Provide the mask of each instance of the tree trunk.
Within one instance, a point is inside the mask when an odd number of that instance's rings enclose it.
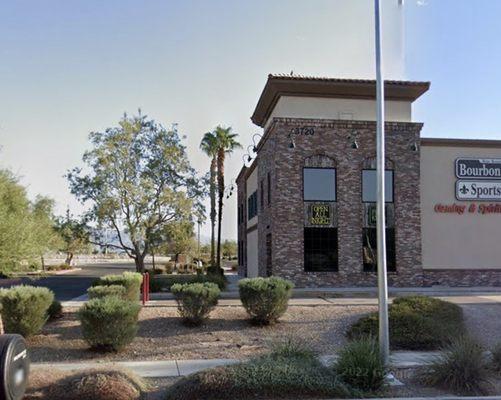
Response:
[[[153,251],[151,252],[152,258],[152,267],[154,271],[156,267],[155,260],[155,255]]]
[[[41,259],[42,272],[43,271],[45,271],[45,264],[44,257],[42,254]]]
[[[224,172],[225,152],[224,147],[218,151],[217,165],[218,171],[218,216],[218,226],[217,249],[217,257],[216,264],[221,275],[223,272],[221,268],[221,234],[222,216],[223,208],[224,188],[225,190],[224,181]]]
[[[144,273],[145,272],[144,257],[141,255],[136,255],[134,258],[136,269],[136,271],[140,273]]]
[[[73,259],[74,255],[72,252],[68,252],[67,255],[65,262],[65,264],[70,265],[71,267],[71,263]]]
[[[217,158],[213,157],[211,161],[210,174],[210,205],[211,209],[210,213],[211,227],[211,265],[213,266],[216,264],[215,259],[215,236],[216,214],[216,190],[217,168]]]

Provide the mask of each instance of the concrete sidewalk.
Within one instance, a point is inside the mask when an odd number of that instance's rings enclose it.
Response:
[[[130,361],[108,362],[47,363],[33,363],[31,367],[33,370],[42,369],[56,369],[64,371],[76,371],[88,369],[103,368],[109,369],[114,368],[126,368],[134,372],[139,376],[151,378],[174,377],[178,377],[188,375],[206,369],[221,366],[233,364],[243,361],[234,359],[200,359],[198,360],[176,360],[154,361]],[[436,352],[393,352],[391,356],[392,365],[396,368],[407,368],[423,365],[433,359],[438,353]],[[326,355],[319,358],[326,364],[330,364],[336,359],[336,355]]]
[[[306,297],[304,298],[292,298],[289,302],[289,306],[360,306],[377,305],[377,298],[357,297],[344,297],[340,298],[330,297]],[[470,294],[472,295],[438,296],[433,296],[459,305],[482,304],[501,304],[501,294]],[[145,305],[148,307],[177,307],[177,304],[170,294],[162,298],[159,296],[152,296],[150,301]],[[241,306],[241,301],[237,298],[223,298],[219,300],[218,306],[229,307]],[[88,299],[86,294],[70,301],[66,301],[61,304],[65,307],[79,307]],[[389,298],[390,304],[395,297]]]

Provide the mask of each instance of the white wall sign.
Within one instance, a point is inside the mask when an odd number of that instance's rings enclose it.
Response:
[[[456,183],[456,196],[457,200],[497,201],[501,201],[501,180],[494,181],[494,180],[489,181],[485,180],[458,180]]]
[[[463,158],[456,159],[455,167],[456,177],[465,179],[501,179],[501,159],[485,159]]]

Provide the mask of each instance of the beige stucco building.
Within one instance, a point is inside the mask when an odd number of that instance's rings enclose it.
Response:
[[[253,163],[243,167],[238,176],[238,220],[239,274],[250,277],[276,275],[291,279],[299,286],[368,286],[376,283],[375,214],[375,135],[376,125],[375,82],[370,80],[341,79],[270,75],[252,117],[253,122],[264,129]],[[429,89],[429,82],[387,81],[385,85],[387,204],[387,235],[389,283],[396,286],[463,285],[501,286],[501,246],[497,246],[501,232],[501,141],[420,138],[423,123],[413,121],[412,104]]]

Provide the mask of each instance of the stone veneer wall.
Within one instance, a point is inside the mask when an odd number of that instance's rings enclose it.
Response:
[[[323,120],[275,118],[266,133],[266,139],[258,154],[258,186],[269,170],[272,174],[272,207],[259,208],[259,253],[260,275],[265,267],[265,235],[271,231],[273,241],[272,250],[273,274],[292,280],[299,287],[338,286],[376,286],[376,273],[363,272],[362,248],[363,204],[361,200],[361,171],[365,161],[375,156],[376,142],[376,123],[371,121]],[[386,126],[386,141],[387,157],[394,165],[394,190],[397,272],[389,274],[389,284],[395,286],[423,286],[423,273],[421,265],[420,200],[420,152],[411,150],[411,144],[418,143],[422,123],[400,123],[388,122]],[[339,257],[339,272],[304,272],[303,233],[304,224],[302,171],[305,159],[315,155],[325,155],[334,159],[337,165],[337,194]],[[290,140],[288,136],[292,129],[304,126],[313,127],[316,133],[306,136],[294,135],[296,148],[289,148]],[[359,149],[351,149],[349,138],[356,135]]]

